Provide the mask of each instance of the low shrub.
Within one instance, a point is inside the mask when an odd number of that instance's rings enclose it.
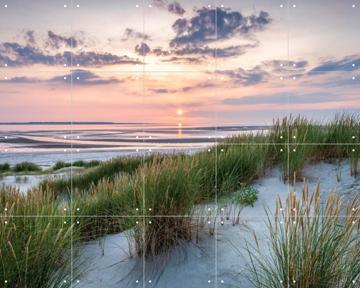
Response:
[[[5,164],[0,164],[0,174],[2,172],[6,172],[10,170],[10,165],[7,163],[3,163]]]
[[[37,172],[42,170],[40,166],[34,163],[28,162],[23,162],[16,164],[14,168],[12,169],[16,172]]]
[[[236,191],[233,197],[233,202],[242,206],[253,206],[256,201],[257,201],[258,197],[258,190],[255,188],[254,187],[245,185],[246,186],[241,187],[237,192]]]

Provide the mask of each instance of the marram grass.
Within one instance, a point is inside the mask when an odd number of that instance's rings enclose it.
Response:
[[[254,287],[282,288],[286,287],[297,288],[348,288],[357,287],[360,280],[360,230],[359,219],[360,215],[359,196],[344,205],[337,193],[330,193],[324,203],[321,204],[320,189],[318,184],[314,192],[310,193],[308,189],[308,185],[305,181],[301,195],[297,196],[295,191],[289,193],[284,204],[279,198],[273,217],[268,214],[268,228],[269,244],[270,254],[261,249],[256,240],[256,245],[248,246],[248,250],[251,261],[249,278]]]
[[[349,159],[351,164],[351,174],[357,177],[360,132],[358,116],[338,116],[334,121],[327,123],[318,123],[302,118],[287,118],[274,123],[273,127],[267,132],[231,137],[207,150],[191,155],[155,155],[148,157],[131,157],[115,159],[87,169],[81,175],[73,175],[72,179],[46,181],[24,195],[14,188],[0,187],[1,234],[0,243],[0,283],[8,282],[10,287],[68,287],[74,273],[69,273],[70,246],[108,234],[126,230],[131,231],[131,242],[137,254],[149,258],[168,253],[171,248],[197,238],[198,232],[204,225],[194,208],[194,204],[211,202],[218,197],[226,196],[263,175],[268,168],[279,165],[283,168],[284,180],[291,179],[295,173],[299,177],[306,161],[335,160]],[[340,216],[331,219],[338,219],[336,225],[320,215],[317,222],[310,222],[311,226],[306,226],[306,218],[279,234],[280,228],[273,227],[274,244],[279,244],[279,259],[273,261],[276,265],[267,285],[255,287],[350,287],[345,285],[358,271],[359,266],[358,255],[358,241],[351,241],[351,245],[343,246],[350,239],[348,222],[342,222]],[[290,235],[300,235],[301,229],[308,233],[306,238],[295,238]],[[276,242],[279,235],[285,238],[285,246]],[[323,264],[332,258],[339,266]],[[315,281],[320,274],[324,274],[324,283]],[[266,274],[257,269],[259,280]],[[289,259],[297,261],[295,266],[289,266]],[[317,237],[315,247],[311,237]],[[315,195],[311,203],[317,203]],[[331,281],[335,281],[338,286],[333,286]],[[310,254],[303,250],[309,248]],[[74,217],[70,220],[70,211]],[[313,282],[304,282],[311,278]],[[302,261],[298,255],[304,256]],[[176,215],[185,217],[170,217]]]

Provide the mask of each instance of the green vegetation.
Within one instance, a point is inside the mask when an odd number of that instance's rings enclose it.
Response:
[[[70,268],[71,258],[70,251],[71,239],[76,240],[76,233],[70,220],[69,216],[62,212],[54,199],[50,194],[46,197],[39,191],[35,190],[31,191],[25,196],[15,189],[9,188],[0,188],[0,207],[1,211],[0,216],[0,260],[1,264],[0,283],[7,283],[4,287],[70,287]]]
[[[356,283],[360,274],[360,243],[359,232],[360,228],[358,220],[360,215],[359,202],[359,197],[355,197],[352,201],[347,204],[345,216],[341,214],[341,200],[337,194],[331,193],[327,198],[325,205],[321,204],[319,185],[313,193],[309,194],[306,182],[300,199],[296,198],[296,193],[290,192],[284,204],[278,198],[274,219],[268,216],[268,226],[270,242],[270,254],[266,251],[262,251],[258,245],[248,249],[251,260],[250,279],[254,287],[269,287],[276,288],[291,287],[302,288],[317,287],[344,288],[359,287]]]
[[[23,162],[16,164],[14,168],[13,169],[14,172],[37,172],[42,170],[41,167],[34,163],[28,162]]]
[[[3,163],[5,164],[0,164],[0,173],[6,172],[10,170],[10,165],[7,163]]]
[[[84,167],[83,172],[69,179],[47,180],[24,195],[9,187],[0,187],[0,220],[7,225],[1,225],[0,252],[0,262],[5,269],[0,270],[0,281],[9,280],[12,286],[23,287],[26,282],[28,287],[67,287],[63,280],[68,271],[69,238],[73,238],[75,247],[78,242],[97,238],[102,235],[126,230],[132,228],[131,238],[137,254],[151,258],[161,254],[166,254],[173,245],[179,245],[196,237],[200,228],[204,226],[204,217],[197,217],[200,211],[194,211],[194,204],[211,203],[218,197],[235,197],[237,202],[242,205],[251,205],[257,200],[257,191],[250,187],[252,181],[264,175],[266,170],[276,165],[282,167],[284,181],[301,176],[301,171],[306,162],[341,160],[350,159],[352,166],[351,175],[356,176],[360,149],[356,145],[360,138],[360,120],[354,116],[340,116],[332,122],[322,126],[302,118],[290,118],[275,122],[273,128],[267,132],[228,138],[222,143],[195,154],[154,155],[147,157],[128,157],[113,159],[102,163],[77,161],[72,164]],[[15,171],[39,171],[40,167],[24,162],[11,169]],[[67,167],[68,163],[58,161],[51,171]],[[341,262],[343,266],[350,268],[348,262]],[[215,223],[217,217],[213,215],[209,217]],[[70,213],[74,216],[71,224],[69,217]],[[323,287],[315,286],[297,286],[298,287]],[[35,217],[23,217],[31,214]],[[308,246],[312,242],[303,242]],[[71,195],[72,202],[67,201]]]
[[[56,181],[44,181],[41,185],[43,189],[49,189],[53,191],[58,194],[70,193],[70,187],[72,186],[74,189],[83,190],[89,189],[92,185],[95,185],[99,182],[107,179],[112,181],[116,178],[119,173],[131,173],[135,171],[140,165],[143,161],[143,157],[125,157],[123,158],[119,158],[113,159],[109,161],[101,163],[98,166],[88,169],[83,173],[79,175],[75,175],[70,179],[63,179]],[[153,157],[149,157],[148,162]]]
[[[74,161],[72,164],[70,163],[65,162],[61,161],[56,162],[54,166],[51,168],[55,171],[63,168],[72,167],[80,167],[89,168],[94,167],[100,165],[101,162],[96,160],[87,161],[79,160],[78,161]]]
[[[234,202],[242,206],[253,206],[253,205],[256,201],[258,198],[258,192],[254,187],[248,186],[243,186],[241,189],[235,192],[233,198]]]

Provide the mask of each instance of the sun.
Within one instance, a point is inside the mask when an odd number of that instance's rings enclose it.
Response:
[[[181,116],[183,114],[183,110],[182,109],[178,109],[177,111],[177,115]]]

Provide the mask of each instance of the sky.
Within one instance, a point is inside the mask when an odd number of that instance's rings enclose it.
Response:
[[[1,0],[0,19],[0,122],[53,121],[92,121],[164,123],[174,125],[252,125],[271,124],[275,118],[298,114],[325,121],[340,113],[360,113],[359,89],[360,85],[360,39],[357,35],[360,19],[360,7],[354,0],[311,0],[293,1],[271,0],[226,0],[222,1],[154,0],[137,1],[133,0],[55,0],[9,1]]]

